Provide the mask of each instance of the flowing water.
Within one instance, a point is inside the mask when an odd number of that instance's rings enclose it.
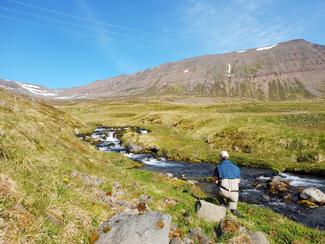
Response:
[[[254,168],[248,167],[241,167],[240,201],[251,203],[264,207],[268,207],[288,217],[293,220],[314,228],[325,229],[325,207],[309,208],[296,204],[298,197],[300,188],[315,187],[325,192],[325,179],[313,176],[284,173],[277,175],[289,182],[290,186],[288,193],[290,200],[286,198],[268,194],[265,187],[257,188],[256,185],[265,185],[267,181],[277,174],[273,171],[269,169]],[[143,163],[141,170],[146,170],[164,173],[170,173],[174,176],[180,178],[184,176],[189,179],[198,181],[197,185],[209,194],[213,196],[215,189],[215,185],[204,179],[213,175],[215,165],[208,163],[194,163],[175,161],[171,161],[164,158],[160,158],[153,154],[134,154],[121,144],[121,142],[116,136],[116,132],[125,130],[127,128],[121,128],[99,127],[91,134],[92,138],[100,141],[96,146],[100,151],[111,152],[118,152],[133,160]],[[137,128],[136,131],[141,134],[146,134],[150,132],[145,129]]]

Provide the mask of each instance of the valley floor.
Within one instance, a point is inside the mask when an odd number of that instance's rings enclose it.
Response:
[[[279,171],[285,171],[309,173],[325,176],[325,101],[262,102],[229,100],[214,100],[206,98],[183,98],[173,99],[169,98],[162,100],[124,100],[92,102],[83,102],[56,106],[90,125],[124,126],[128,125],[144,127],[153,131],[148,135],[139,135],[131,132],[123,137],[124,142],[139,145],[144,149],[158,151],[159,155],[175,160],[181,160],[193,162],[208,162],[217,163],[219,150],[226,150],[230,152],[233,159],[240,165],[272,168]],[[196,105],[192,102],[198,102],[209,103]]]

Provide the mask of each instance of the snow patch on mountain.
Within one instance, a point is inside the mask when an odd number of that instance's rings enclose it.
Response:
[[[41,87],[34,85],[27,84],[23,83],[18,83],[17,81],[17,85],[18,84],[24,89],[32,93],[37,95],[49,97],[50,96],[55,96],[58,94],[56,93],[49,92],[46,90],[41,89]]]
[[[255,49],[258,51],[267,50],[272,48],[278,45],[279,44],[275,44],[273,45],[259,48]]]
[[[62,100],[76,98],[74,97],[78,98],[82,98],[86,96],[76,97],[76,96],[79,94],[75,94],[71,96],[67,96],[55,97],[55,99],[59,99]]]
[[[19,83],[19,85],[23,86],[25,89],[25,87],[28,88],[36,89],[40,89],[40,86],[28,84],[23,83]]]

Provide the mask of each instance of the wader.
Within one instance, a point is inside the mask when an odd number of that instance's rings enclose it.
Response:
[[[219,179],[219,183],[217,186],[217,197],[220,202],[224,204],[227,204],[229,209],[232,210],[236,210],[239,196],[239,186],[240,180],[238,179],[221,179],[220,181]]]

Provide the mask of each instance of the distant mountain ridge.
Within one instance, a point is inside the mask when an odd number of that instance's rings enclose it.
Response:
[[[244,50],[221,54],[201,56],[174,62],[167,63],[151,69],[147,69],[130,75],[124,75],[97,81],[81,87],[53,90],[40,87],[45,95],[38,94],[19,85],[24,90],[24,94],[41,97],[60,99],[92,99],[131,96],[157,96],[172,95],[183,96],[192,95],[216,97],[223,97],[246,98],[280,100],[321,97],[325,97],[325,46],[312,43],[299,39],[259,48]],[[5,86],[4,81],[0,79],[0,86]],[[52,93],[56,95],[47,95]]]

